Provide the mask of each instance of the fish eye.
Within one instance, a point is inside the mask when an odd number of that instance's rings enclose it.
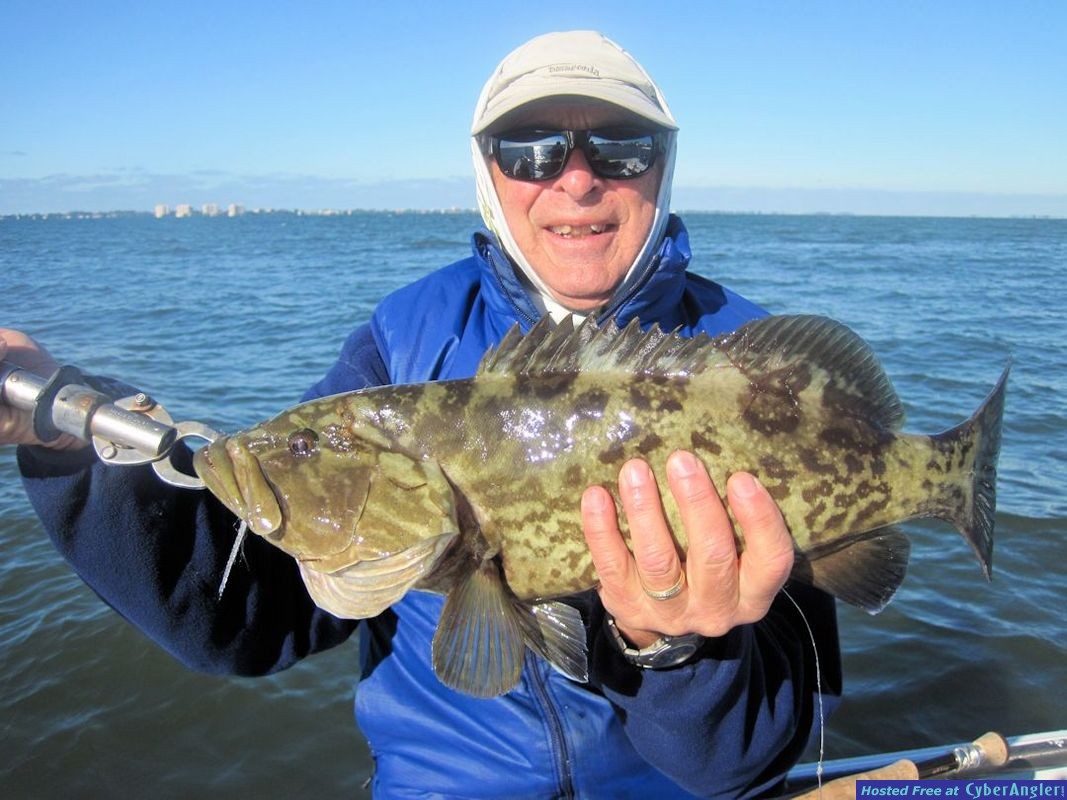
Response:
[[[293,455],[300,456],[310,456],[317,448],[318,435],[312,430],[304,428],[289,435],[287,443],[290,451]]]

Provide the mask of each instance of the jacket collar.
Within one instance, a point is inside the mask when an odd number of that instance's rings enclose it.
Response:
[[[682,298],[686,283],[685,272],[691,257],[688,234],[680,217],[671,214],[662,244],[643,269],[636,269],[598,318],[600,322],[613,316],[621,326],[636,317],[648,325],[657,320],[664,329],[672,329],[682,323]],[[495,238],[485,230],[472,235],[472,249],[482,271],[482,293],[494,314],[502,314],[516,318],[525,332],[541,317],[518,278],[514,268],[497,244]]]

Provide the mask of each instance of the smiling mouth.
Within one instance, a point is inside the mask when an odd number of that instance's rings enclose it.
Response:
[[[593,224],[589,225],[558,225],[550,226],[546,229],[552,233],[565,238],[574,238],[593,235],[598,235],[613,230],[615,226],[607,224]]]

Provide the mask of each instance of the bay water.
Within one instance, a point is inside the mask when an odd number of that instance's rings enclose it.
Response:
[[[986,584],[968,546],[951,527],[930,521],[905,526],[914,543],[909,574],[893,603],[877,617],[841,605],[839,614],[846,675],[846,698],[825,731],[828,758],[970,740],[991,729],[1009,735],[1067,727],[1067,315],[1067,220],[685,214],[695,252],[691,269],[728,285],[774,312],[820,313],[838,318],[869,341],[891,376],[908,414],[907,431],[930,433],[953,426],[970,415],[1012,359],[999,478],[994,579]],[[387,292],[467,254],[476,214],[361,212],[348,215],[250,214],[233,218],[0,218],[0,326],[26,330],[63,362],[120,378],[152,393],[178,420],[197,419],[223,431],[248,426],[286,407],[330,367],[345,336]],[[0,789],[5,797],[155,796],[286,796],[322,793],[363,797],[371,761],[351,715],[358,654],[355,640],[273,677],[251,679],[199,675],[179,665],[104,605],[53,551],[22,492],[13,448],[1,448],[0,469]]]

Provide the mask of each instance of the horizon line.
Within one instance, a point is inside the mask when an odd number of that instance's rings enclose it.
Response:
[[[152,210],[126,209],[121,208],[105,210],[74,209],[62,211],[0,212],[0,220],[37,219],[102,219],[139,216],[166,219],[214,218],[231,219],[242,216],[260,216],[276,214],[324,217],[364,214],[403,214],[422,215],[445,214],[479,214],[478,209],[471,207],[443,206],[439,207],[359,207],[343,208],[321,207],[262,207],[246,208],[236,215],[210,213],[194,210],[185,216],[178,216],[172,211],[162,216]],[[922,213],[914,212],[873,212],[853,211],[725,209],[705,208],[671,208],[671,214],[686,215],[701,214],[727,216],[778,216],[807,217],[811,216],[943,219],[1008,219],[1031,220],[1066,220],[1067,215],[1040,213],[1004,213],[1000,214],[955,212]]]

